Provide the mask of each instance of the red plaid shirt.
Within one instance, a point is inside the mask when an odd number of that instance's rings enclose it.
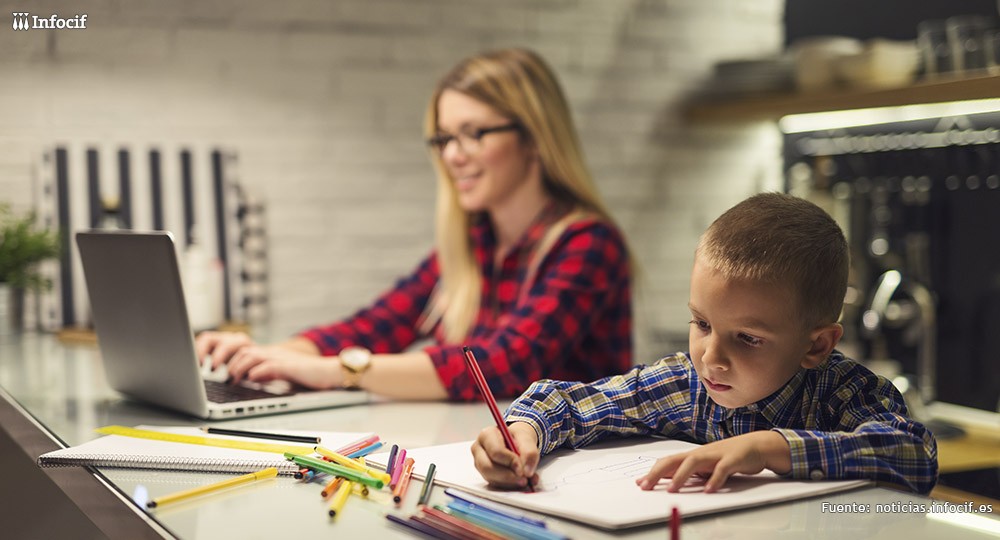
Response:
[[[514,397],[522,393],[532,381],[544,378],[588,381],[627,370],[632,360],[630,272],[624,242],[618,231],[609,224],[589,219],[573,223],[563,232],[538,267],[531,286],[520,303],[521,287],[530,269],[532,248],[547,226],[560,216],[535,225],[507,255],[499,268],[494,269],[496,242],[489,220],[484,216],[474,224],[471,233],[475,256],[484,277],[479,316],[464,343],[446,343],[440,323],[433,330],[434,344],[425,347],[451,400],[468,401],[479,399],[477,390],[466,369],[462,346],[467,344],[473,351],[492,390],[497,397]],[[308,330],[300,334],[315,343],[323,355],[335,355],[348,345],[362,346],[376,353],[399,353],[422,336],[417,332],[418,321],[440,276],[436,253],[432,253],[408,276],[401,279],[372,305],[337,323]]]

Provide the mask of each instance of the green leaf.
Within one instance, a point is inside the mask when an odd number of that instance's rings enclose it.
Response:
[[[14,288],[32,289],[47,288],[52,284],[38,272],[38,263],[56,257],[60,254],[61,244],[59,236],[56,232],[48,230],[39,230],[35,228],[36,217],[34,213],[21,216],[15,215],[8,204],[0,202],[0,282],[5,282]]]

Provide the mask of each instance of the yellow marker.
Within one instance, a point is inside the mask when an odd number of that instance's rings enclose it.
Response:
[[[361,464],[352,459],[317,445],[314,450],[321,455],[343,466],[365,473],[373,478],[379,479],[388,484],[391,478],[389,474],[372,469]]]
[[[366,498],[369,496],[369,488],[365,484],[357,483],[355,487],[355,492]]]
[[[334,497],[329,510],[329,515],[331,518],[337,516],[342,510],[349,496],[353,490],[353,482],[344,480]]]
[[[179,492],[154,499],[147,503],[148,508],[153,508],[167,504],[180,501],[201,495],[252,482],[259,480],[276,477],[278,472],[274,467],[227,480]]]
[[[305,446],[280,445],[276,444],[197,436],[158,431],[137,429],[123,426],[113,425],[99,428],[94,431],[102,434],[115,435],[180,443],[248,450],[276,453],[280,454],[291,453],[298,455],[308,455],[312,453],[311,447]]]
[[[321,492],[321,496],[324,498],[328,498],[334,494],[337,490],[340,484],[340,483],[344,481],[344,477],[336,477],[326,485]]]

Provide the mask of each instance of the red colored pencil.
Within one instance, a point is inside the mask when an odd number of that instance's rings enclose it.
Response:
[[[670,540],[680,540],[680,535],[681,517],[680,512],[677,506],[673,506],[671,511],[670,528]]]
[[[519,456],[521,456],[517,448],[510,432],[499,410],[498,406],[473,353],[468,347],[462,347],[465,354],[467,367],[471,375],[488,406],[496,424],[504,439],[506,447]],[[530,479],[528,479],[528,487],[529,491],[533,491],[533,487]]]

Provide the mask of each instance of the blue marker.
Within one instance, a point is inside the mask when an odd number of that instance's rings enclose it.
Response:
[[[465,502],[456,500],[449,503],[448,508],[452,513],[482,527],[504,534],[513,535],[520,538],[527,538],[531,540],[568,540],[567,536],[536,525],[530,524],[495,513]]]
[[[378,442],[363,448],[356,451],[347,455],[346,457],[353,459],[360,457],[365,456],[374,451],[379,449],[383,446],[383,442]]]
[[[450,488],[446,488],[445,494],[459,500],[479,508],[485,511],[493,513],[506,518],[522,522],[526,524],[544,528],[547,527],[546,522],[515,511],[501,504],[457,490]]]

